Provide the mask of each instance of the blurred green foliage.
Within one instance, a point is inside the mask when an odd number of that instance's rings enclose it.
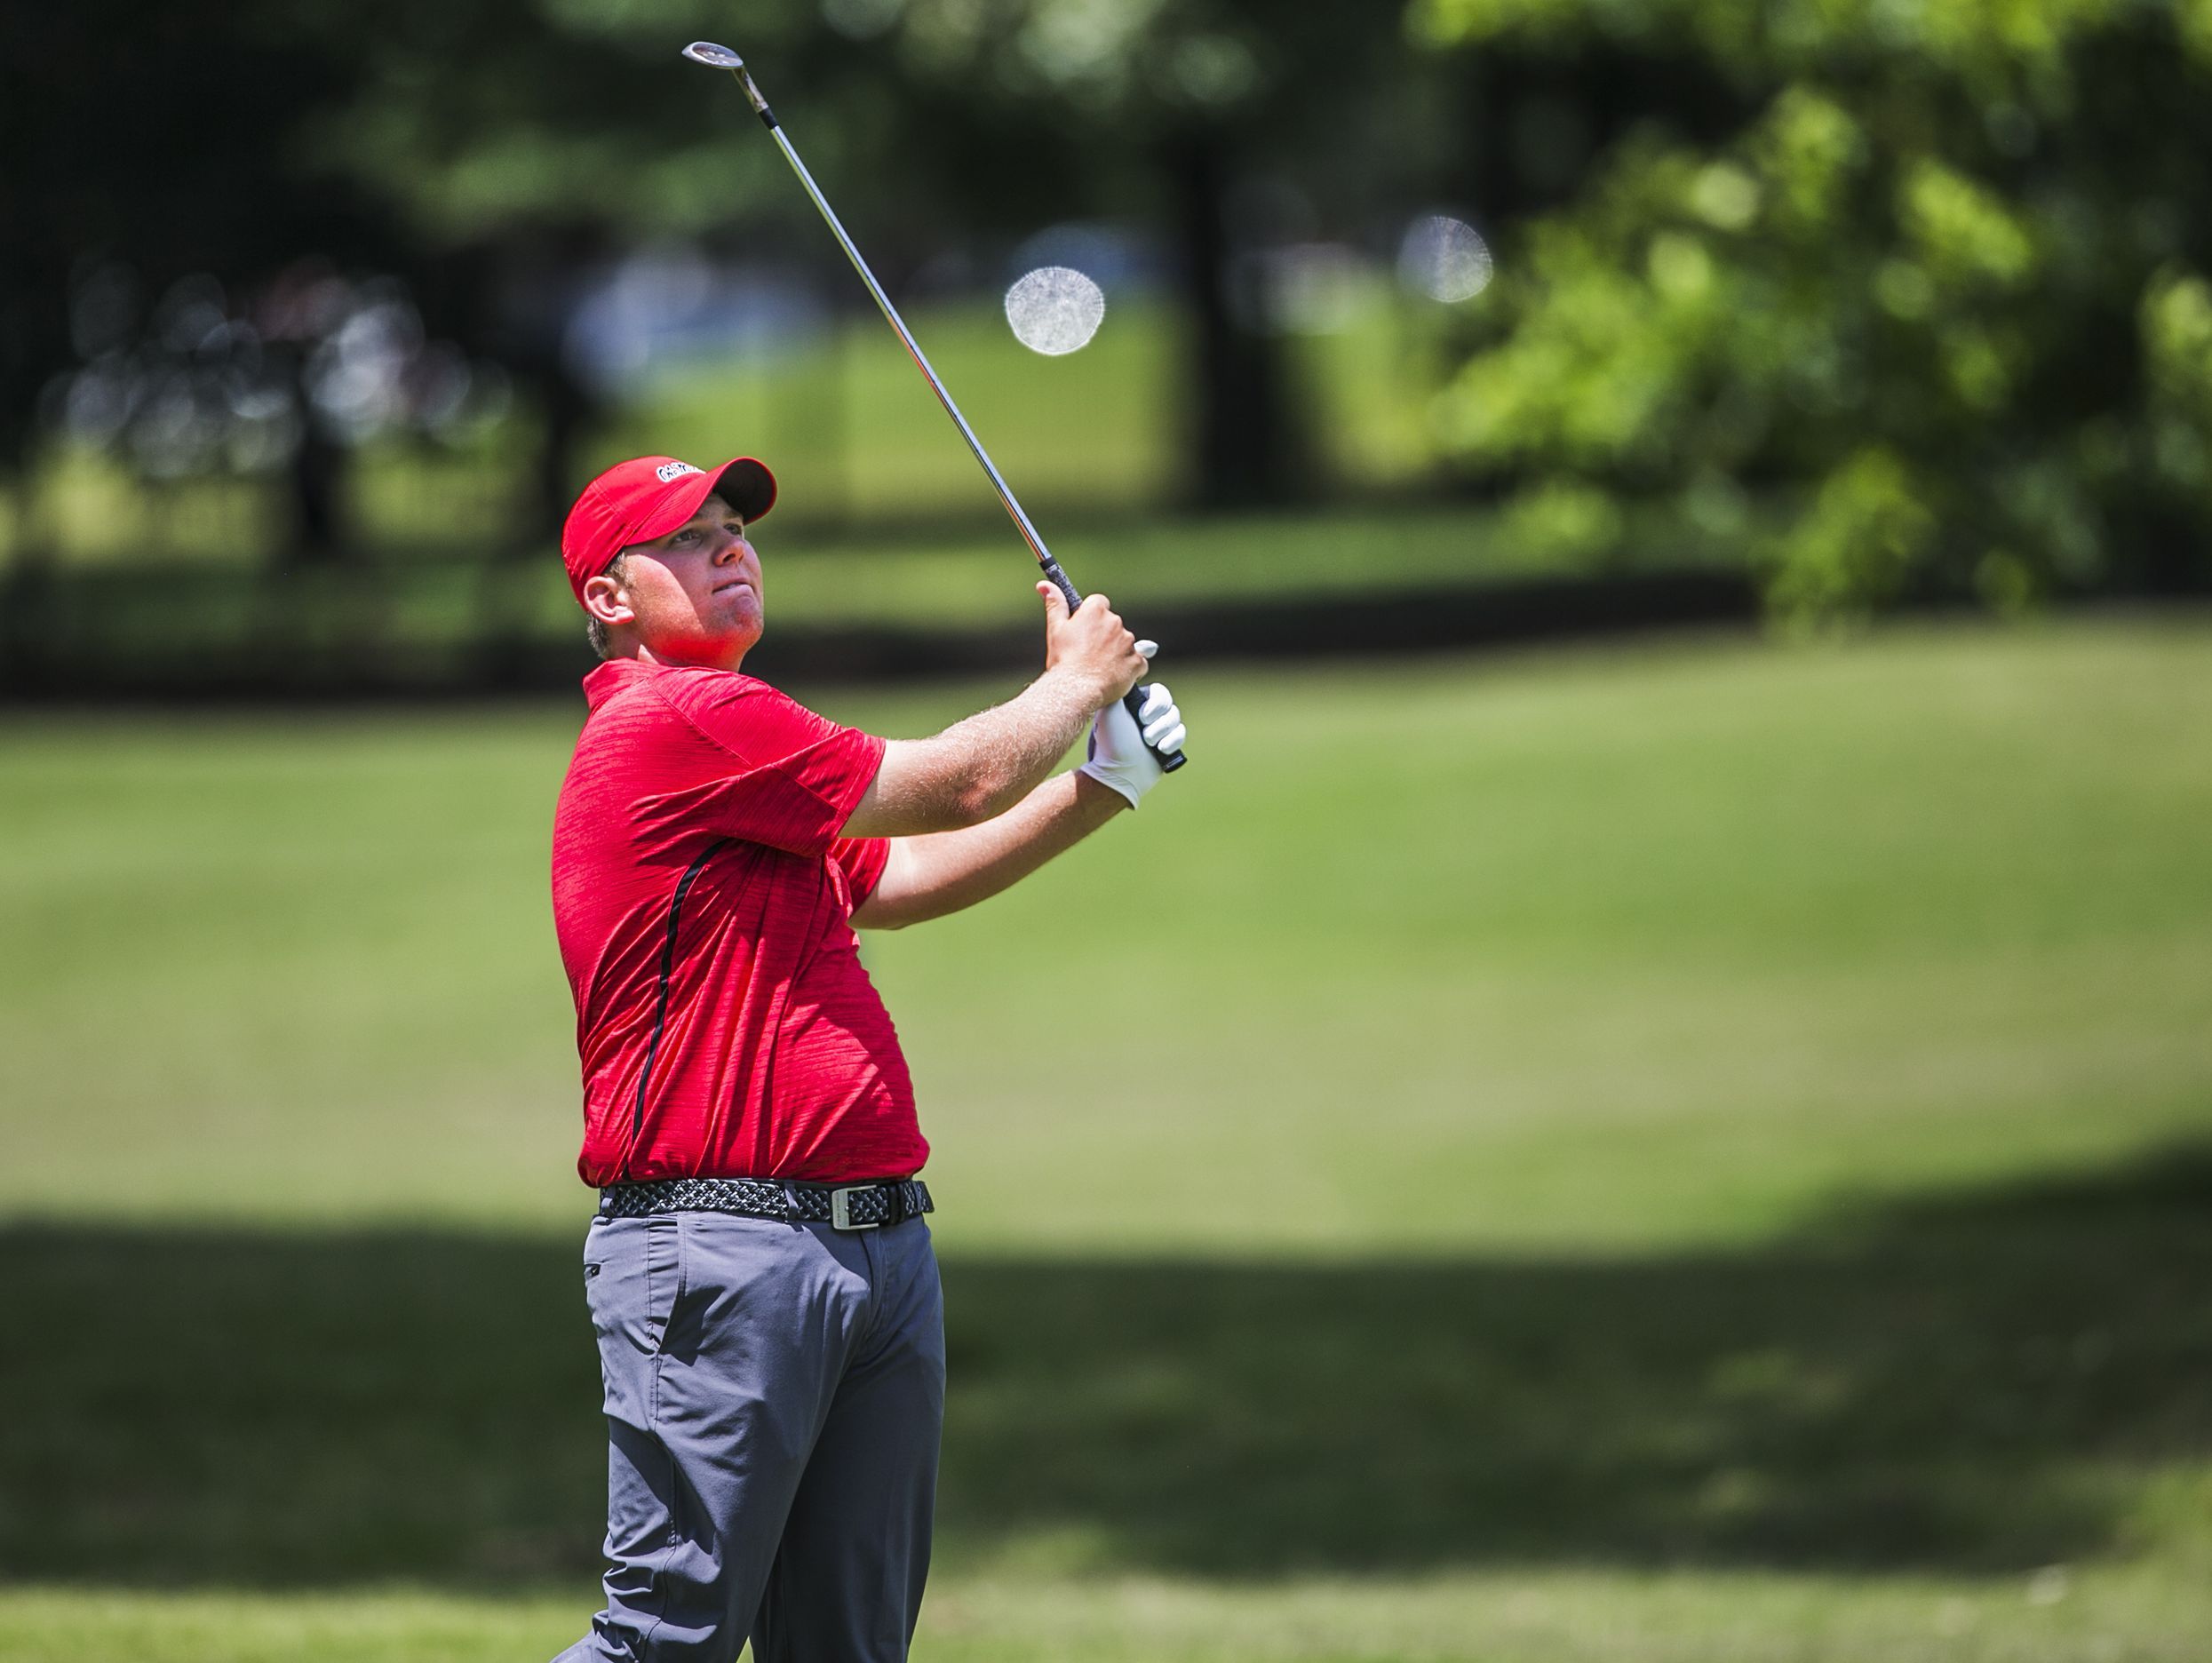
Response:
[[[116,117],[64,179],[22,168],[0,188],[30,262],[0,285],[0,465],[44,466],[28,443],[41,396],[73,364],[64,298],[80,259],[128,262],[149,294],[204,268],[245,297],[306,249],[412,284],[428,332],[505,368],[521,414],[501,459],[529,488],[505,513],[514,546],[543,536],[604,443],[668,449],[663,430],[717,431],[728,402],[704,377],[633,410],[578,378],[561,349],[566,307],[624,250],[672,237],[857,303],[849,276],[733,88],[675,60],[685,37],[726,34],[755,61],[830,191],[901,297],[951,293],[1034,231],[1087,218],[1137,229],[1154,262],[1144,330],[1116,331],[1003,429],[1045,506],[1262,505],[1430,483],[1432,443],[1499,498],[1516,541],[1569,568],[1604,569],[1662,513],[1721,557],[1757,559],[1782,616],[1816,621],[1937,594],[2015,610],[2067,593],[2202,591],[2212,570],[2212,6],[2200,0],[760,0],[738,18],[696,0],[400,0],[372,21],[327,1],[164,8],[162,51],[110,65],[92,44],[126,27],[116,0],[17,22],[10,63],[54,66],[0,98],[0,136],[26,155],[69,131],[93,65]],[[941,487],[969,500],[965,462],[943,430],[913,441],[887,387],[903,365],[799,343],[760,382],[775,422],[829,458],[794,498],[841,520],[897,519]],[[1438,325],[1401,304],[1333,337],[1286,335],[1269,260],[1312,246],[1360,249],[1371,286],[1411,212],[1456,203],[1499,242],[1498,282]],[[68,545],[80,515],[32,512],[32,490],[0,501],[4,545]],[[346,458],[353,501],[410,499],[381,455]],[[236,540],[296,542],[282,513],[261,504]],[[198,107],[231,108],[240,120],[177,140]],[[991,374],[953,365],[964,400],[992,402]],[[980,314],[949,357],[1005,342]],[[972,265],[969,279],[919,281],[951,248]],[[1431,361],[1452,378],[1432,404]]]
[[[1484,55],[1508,79],[1526,67],[1622,56],[1654,80],[1687,60],[1747,112],[1715,136],[1694,139],[1699,110],[1659,108],[1616,142],[1571,202],[1521,227],[1440,417],[1446,440],[1469,468],[1524,484],[1522,514],[1602,544],[1604,498],[1666,498],[1699,531],[1753,545],[1776,610],[1800,622],[1850,616],[1907,594],[1974,594],[2003,610],[2092,587],[2153,592],[2200,587],[2212,569],[2212,242],[2202,155],[2212,132],[2212,8],[2182,0],[1419,0],[1410,27],[1438,49]],[[1786,502],[1778,529],[1754,533],[1743,507],[1747,491]]]
[[[1313,235],[1312,213],[1372,214],[1379,200],[1415,203],[1434,193],[1459,149],[1436,60],[1412,49],[1400,25],[1403,1],[1333,0],[761,0],[739,15],[692,0],[493,0],[453,20],[432,0],[400,0],[421,30],[386,30],[405,44],[374,47],[394,73],[368,76],[322,115],[308,147],[333,175],[367,191],[434,244],[498,243],[501,259],[534,237],[548,248],[512,285],[588,246],[694,235],[813,269],[836,294],[855,292],[807,203],[728,81],[676,61],[685,39],[727,36],[753,67],[793,140],[895,293],[950,246],[1022,236],[1076,219],[1143,226],[1190,342],[1174,363],[1183,437],[1174,494],[1211,506],[1269,505],[1310,489],[1322,450],[1266,309],[1253,251]],[[1313,87],[1327,76],[1333,120],[1314,121]]]

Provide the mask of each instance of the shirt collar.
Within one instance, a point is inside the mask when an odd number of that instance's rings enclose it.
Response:
[[[600,663],[584,677],[582,683],[589,711],[596,711],[620,691],[658,672],[664,667],[641,659],[618,658]]]

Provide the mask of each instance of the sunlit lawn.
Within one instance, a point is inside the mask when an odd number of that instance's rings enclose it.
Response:
[[[977,913],[869,944],[922,1089],[947,1269],[953,1380],[928,1658],[2199,1659],[2212,1635],[2212,627],[2109,622],[2016,632],[1914,631],[1793,653],[1748,644],[1175,679],[1193,726],[1191,769],[1067,863]],[[595,1366],[577,1296],[571,1023],[544,900],[546,822],[575,712],[298,719],[22,718],[0,740],[0,1036],[10,1062],[0,1178],[12,1342],[0,1352],[0,1657],[531,1659],[566,1644],[590,1610],[596,1522]],[[818,698],[847,719],[916,733],[1005,688]]]

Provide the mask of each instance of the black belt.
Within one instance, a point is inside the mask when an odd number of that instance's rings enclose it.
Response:
[[[626,1218],[675,1212],[712,1211],[791,1221],[826,1223],[840,1230],[862,1230],[894,1224],[935,1210],[927,1187],[917,1178],[836,1187],[753,1178],[690,1178],[619,1182],[601,1189],[598,1211],[601,1217]]]

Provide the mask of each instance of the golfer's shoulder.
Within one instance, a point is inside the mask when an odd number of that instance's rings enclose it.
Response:
[[[627,703],[614,722],[634,744],[648,734],[663,746],[689,747],[757,767],[842,740],[852,742],[863,737],[812,711],[774,686],[742,672],[684,667],[654,667],[624,692]]]
[[[820,723],[826,720],[770,684],[740,672],[687,667],[659,668],[641,688],[671,715],[719,738],[732,731],[776,730]]]
[[[678,665],[662,665],[637,660],[618,660],[599,665],[585,680],[589,712],[587,727],[605,729],[661,726],[681,728],[743,711],[765,715],[781,708],[801,709],[769,685],[740,672]]]

